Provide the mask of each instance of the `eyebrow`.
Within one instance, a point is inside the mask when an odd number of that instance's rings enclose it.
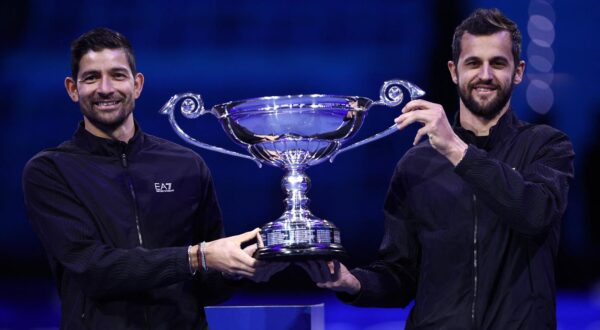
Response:
[[[127,72],[131,71],[128,68],[124,67],[115,67],[117,68],[113,68],[108,71],[111,72],[119,72],[123,71]]]
[[[120,72],[125,72],[129,73],[130,71],[128,68],[124,67],[115,67],[110,69],[109,68],[109,73]],[[82,71],[80,75],[82,76],[92,74],[99,74],[101,70],[91,69],[92,70]]]
[[[495,56],[490,59],[490,62],[498,61],[509,62],[509,60],[507,57],[503,56]],[[475,56],[469,56],[462,61],[465,62],[472,60],[481,61],[483,60],[479,57]]]

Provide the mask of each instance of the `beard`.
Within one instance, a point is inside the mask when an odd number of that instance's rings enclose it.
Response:
[[[113,111],[109,112],[104,112],[100,110],[95,109],[93,105],[84,106],[80,102],[80,109],[83,115],[95,126],[105,131],[113,131],[120,127],[128,118],[133,111],[134,105],[128,102],[125,104],[121,104],[121,107]],[[125,103],[125,100],[121,101]]]
[[[472,92],[478,84],[483,84],[481,82],[467,84],[466,88],[461,88],[459,83],[457,86],[458,93],[461,100],[469,111],[476,116],[489,120],[495,118],[502,110],[510,100],[514,84],[510,83],[507,88],[498,84],[490,83],[486,83],[486,85],[493,85],[497,93],[497,95],[491,99],[481,102],[476,100],[473,96]]]

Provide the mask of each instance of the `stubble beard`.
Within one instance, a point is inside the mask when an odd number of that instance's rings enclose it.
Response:
[[[128,118],[132,113],[134,108],[134,104],[125,104],[122,108],[117,110],[113,113],[103,113],[102,111],[95,109],[93,105],[90,105],[90,108],[87,109],[82,106],[79,107],[82,113],[87,119],[87,120],[95,126],[104,131],[114,131],[122,125]]]
[[[490,100],[484,103],[478,102],[473,96],[472,91],[477,83],[467,84],[466,88],[461,88],[459,83],[457,86],[459,96],[462,102],[465,106],[473,115],[489,120],[493,119],[499,114],[509,101],[511,96],[514,84],[512,83],[506,88],[502,88],[502,85],[495,84],[497,95]]]

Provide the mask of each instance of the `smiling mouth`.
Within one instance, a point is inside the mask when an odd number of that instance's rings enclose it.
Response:
[[[471,90],[479,94],[486,94],[491,93],[497,90],[496,86],[488,85],[483,86],[481,85],[477,85],[473,87],[472,86]]]
[[[102,108],[111,108],[121,103],[121,101],[119,100],[108,100],[104,101],[99,101],[93,102],[93,104],[95,107]]]

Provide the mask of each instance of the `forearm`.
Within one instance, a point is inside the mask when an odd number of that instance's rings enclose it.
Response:
[[[463,141],[455,135],[455,139],[450,143],[448,145],[446,149],[444,150],[443,155],[455,166],[462,161],[468,149],[468,145]]]
[[[191,277],[187,250],[188,246],[147,249],[142,247],[126,248],[118,248],[105,244],[102,239],[97,237],[92,225],[85,221],[85,214],[75,212],[71,214],[61,213],[54,213],[49,207],[40,208],[29,202],[28,213],[32,226],[48,253],[60,264],[62,271],[66,273],[87,293],[92,296],[101,296],[146,290],[171,284]]]
[[[95,246],[90,248],[92,252],[83,251],[75,252],[69,256],[63,256],[59,259],[67,271],[71,272],[74,278],[85,292],[91,296],[108,296],[149,290],[165,286],[191,278],[189,263],[187,256],[187,247],[175,247],[155,249],[150,250],[139,247],[131,249],[116,249],[104,246]]]
[[[354,276],[360,283],[360,290],[353,294],[347,293],[337,293],[337,297],[344,302],[355,306],[372,307],[405,307],[414,297],[414,290],[411,289],[412,284],[396,275],[392,274],[389,269],[381,264],[381,262],[376,262],[368,267],[355,269],[351,271]]]
[[[358,306],[391,307],[404,307],[415,297],[418,274],[418,267],[419,245],[416,240],[417,236],[409,209],[406,204],[407,195],[404,183],[402,166],[407,158],[403,158],[394,172],[386,198],[384,208],[384,233],[378,254],[378,260],[366,267],[354,269],[351,273],[360,283],[360,291],[355,295],[343,294],[338,294],[339,298],[345,302]]]

